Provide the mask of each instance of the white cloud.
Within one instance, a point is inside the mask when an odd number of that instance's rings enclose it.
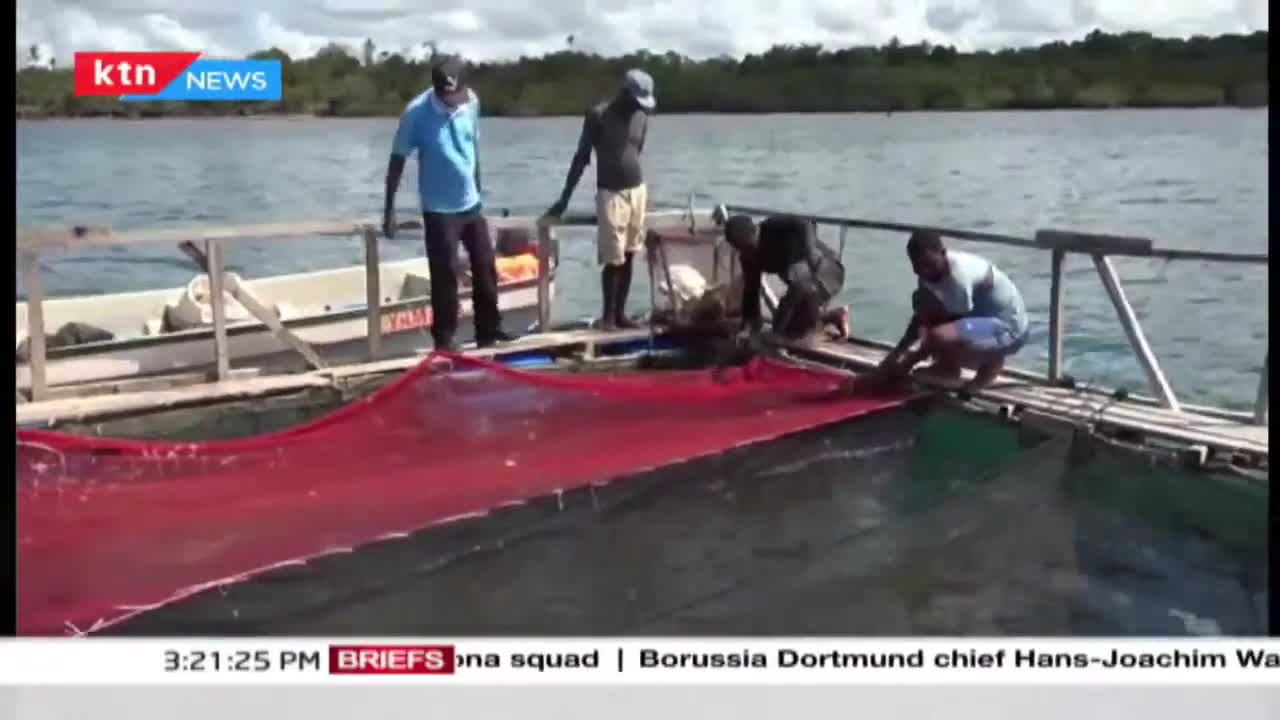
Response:
[[[429,16],[429,27],[438,27],[447,33],[468,34],[477,33],[486,28],[486,22],[470,9],[454,9]]]
[[[292,56],[304,57],[314,54],[328,42],[329,38],[311,35],[285,27],[268,12],[257,12],[252,22],[252,36],[257,38],[262,47],[257,49],[278,48]]]
[[[430,11],[414,0],[141,0],[17,0],[17,36],[21,55],[34,43],[45,58],[53,55],[68,63],[73,51],[94,49],[151,50],[196,48],[218,55],[240,55],[274,46],[298,56],[308,56],[332,40],[357,48],[369,36],[380,49],[420,51],[425,41],[480,61],[563,49],[570,34],[577,48],[611,55],[638,49],[671,50],[697,57],[762,51],[775,43],[821,43],[830,47],[886,42],[895,35],[905,42],[924,40],[972,49],[1077,38],[1096,26],[1109,31],[1144,30],[1164,35],[1216,34],[1269,28],[1267,0],[865,0],[540,0],[519,6],[505,0],[433,0]]]
[[[207,33],[186,28],[180,22],[169,16],[158,13],[150,13],[142,17],[141,22],[142,29],[152,44],[161,47],[185,50],[201,51],[213,57],[233,57],[244,54],[224,46],[210,38]]]

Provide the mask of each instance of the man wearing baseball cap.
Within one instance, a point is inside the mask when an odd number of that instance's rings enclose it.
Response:
[[[597,161],[597,188],[596,201],[598,237],[598,259],[602,267],[603,306],[601,325],[603,329],[632,328],[637,325],[626,317],[625,308],[633,271],[633,258],[643,245],[647,196],[640,158],[646,140],[648,115],[656,108],[653,79],[642,70],[634,69],[626,73],[619,91],[613,98],[587,110],[578,144],[560,197],[547,211],[547,216],[562,216],[594,150]]]
[[[458,58],[449,58],[432,68],[432,87],[407,103],[394,138],[386,179],[384,215],[384,232],[389,239],[396,233],[394,199],[407,157],[417,151],[419,175],[418,185],[429,268],[433,322],[431,330],[436,349],[453,349],[459,313],[458,282],[455,264],[460,243],[466,250],[470,260],[476,343],[483,348],[511,338],[502,330],[498,302],[496,260],[488,226],[482,211],[480,165],[478,152],[480,105],[479,97],[464,84],[465,65]]]

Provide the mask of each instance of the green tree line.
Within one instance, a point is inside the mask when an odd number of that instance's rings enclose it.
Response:
[[[612,93],[626,68],[643,67],[654,77],[662,113],[722,112],[735,113],[1158,107],[1267,106],[1268,32],[1164,39],[1140,32],[1110,34],[1095,30],[1077,41],[1050,43],[1035,47],[964,53],[945,45],[899,43],[831,50],[818,45],[782,45],[742,58],[691,59],[670,51],[662,54],[644,51],[611,58],[575,51],[570,35],[565,50],[536,57],[471,65],[470,82],[482,96],[486,114],[504,116],[573,115]],[[429,84],[429,68],[437,46],[426,41],[418,54],[380,49],[369,39],[358,50],[331,44],[311,58],[295,59],[275,48],[252,54],[251,58],[281,60],[283,69],[283,100],[270,103],[122,103],[113,98],[74,98],[70,63],[41,57],[38,47],[18,51],[24,67],[17,72],[17,112],[21,117],[226,115],[231,114],[307,114],[319,116],[393,116]]]

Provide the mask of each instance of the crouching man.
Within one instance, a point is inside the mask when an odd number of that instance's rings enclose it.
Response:
[[[975,377],[962,388],[967,391],[979,390],[990,384],[1001,372],[1007,359],[1019,351],[1027,341],[1029,321],[1022,296],[1010,278],[991,262],[975,254],[946,248],[937,233],[917,230],[908,240],[907,253],[919,284],[913,295],[913,314],[901,340],[880,365],[880,378],[893,380],[903,378],[924,359],[932,359],[931,374],[945,380],[959,380],[963,367],[976,370]]]
[[[792,341],[811,339],[824,326],[831,328],[837,337],[847,337],[849,332],[848,309],[844,307],[828,308],[829,303],[843,287],[845,271],[837,253],[817,238],[811,222],[788,216],[775,216],[763,220],[758,229],[749,216],[737,215],[728,219],[725,225],[725,240],[737,253],[741,264],[743,281],[742,298],[743,330],[755,333],[761,329],[760,298],[765,273],[777,275],[788,287],[774,312],[772,329],[775,334]]]

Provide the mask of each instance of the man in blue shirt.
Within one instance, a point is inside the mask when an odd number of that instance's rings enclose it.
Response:
[[[458,281],[455,266],[459,244],[465,247],[470,260],[473,304],[477,346],[484,347],[512,338],[502,331],[498,302],[496,260],[488,226],[482,210],[479,154],[478,149],[480,106],[479,97],[463,84],[463,63],[454,57],[435,66],[432,71],[432,87],[409,102],[400,119],[387,169],[384,214],[384,234],[393,239],[396,231],[394,200],[407,157],[418,151],[419,174],[418,184],[430,274],[430,288],[433,320],[431,330],[436,349],[452,349],[459,316]]]
[[[965,390],[979,390],[999,376],[1007,358],[1020,351],[1028,337],[1029,321],[1022,296],[1008,276],[992,263],[975,254],[947,249],[938,233],[917,230],[908,240],[907,253],[918,280],[918,288],[913,295],[913,316],[898,346],[882,362],[881,371],[891,376],[903,376],[926,357],[934,360],[933,372],[943,377],[957,379],[963,367],[976,369],[976,376],[965,386]]]

